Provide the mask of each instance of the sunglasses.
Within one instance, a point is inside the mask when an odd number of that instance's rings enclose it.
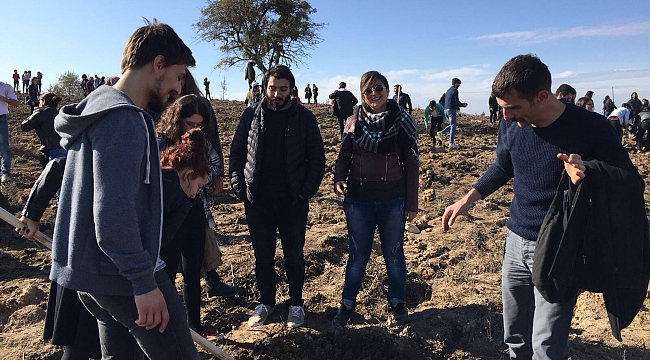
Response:
[[[380,93],[386,88],[381,84],[377,84],[373,87],[367,87],[364,91],[363,93],[366,95],[370,95],[373,91],[373,90],[378,93]]]

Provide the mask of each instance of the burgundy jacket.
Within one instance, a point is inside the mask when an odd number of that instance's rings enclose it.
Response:
[[[368,151],[360,147],[354,140],[354,127],[357,120],[356,115],[352,115],[346,121],[340,151],[335,166],[334,183],[351,179],[365,181],[391,181],[403,179],[406,186],[405,211],[418,212],[419,163],[414,154],[410,153],[410,149],[396,149],[388,154],[380,154]]]

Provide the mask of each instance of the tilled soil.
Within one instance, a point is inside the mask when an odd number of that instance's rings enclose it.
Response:
[[[406,325],[394,324],[389,315],[386,297],[386,275],[380,248],[376,242],[356,308],[348,328],[335,328],[331,322],[340,301],[347,250],[347,233],[341,198],[333,193],[333,167],[338,151],[339,138],[336,122],[325,105],[308,105],[319,121],[326,149],[326,172],[320,190],[311,201],[305,249],[306,275],[304,294],[307,321],[303,327],[292,330],[286,328],[287,309],[283,302],[288,296],[281,250],[276,253],[279,304],[265,326],[249,328],[246,321],[257,303],[253,253],[242,204],[228,188],[211,200],[225,262],[218,270],[225,281],[243,286],[246,291],[232,299],[203,297],[202,314],[205,324],[225,336],[215,344],[237,359],[506,359],[507,351],[502,341],[503,333],[500,290],[501,259],[512,188],[508,184],[485,200],[480,201],[447,232],[441,231],[440,218],[445,208],[466,192],[491,163],[496,143],[496,129],[485,116],[461,114],[458,120],[458,151],[436,146],[424,132],[421,109],[412,114],[421,127],[420,211],[416,223],[421,233],[407,233],[405,243],[408,273],[406,302],[414,320]],[[0,359],[60,359],[63,350],[41,340],[49,283],[50,253],[41,246],[21,238],[7,225],[0,225]],[[583,293],[578,299],[570,336],[571,359],[650,359],[650,294],[633,323],[623,331],[623,343],[612,338],[601,294]],[[18,214],[29,193],[29,189],[39,174],[38,142],[34,133],[23,133],[18,125],[27,117],[29,108],[10,109],[9,124],[13,168],[10,182],[2,185],[2,191]],[[213,101],[218,118],[226,162],[232,137],[244,104],[237,101]],[[650,171],[648,153],[629,154],[645,178]],[[42,222],[44,232],[49,232],[54,223],[55,209],[47,209]],[[212,358],[209,354],[201,352],[202,359]],[[646,189],[646,203],[650,195]]]

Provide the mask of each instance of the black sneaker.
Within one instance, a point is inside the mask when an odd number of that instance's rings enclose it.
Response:
[[[391,307],[391,308],[395,321],[402,324],[407,323],[411,321],[411,319],[408,313],[408,311],[404,303],[400,303],[395,306],[396,307]]]
[[[214,278],[207,281],[205,288],[207,294],[211,297],[215,296],[226,297],[232,297],[238,293],[242,289],[236,285],[228,285],[224,283],[218,278],[214,279]]]
[[[344,304],[341,304],[339,309],[337,313],[333,319],[333,322],[335,326],[345,327],[346,326],[349,319],[350,314],[353,310],[353,308],[348,308],[348,306]]]

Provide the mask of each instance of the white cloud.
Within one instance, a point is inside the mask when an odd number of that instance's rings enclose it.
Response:
[[[650,34],[650,21],[644,22],[637,22],[614,24],[599,26],[581,26],[564,29],[556,28],[551,28],[526,31],[520,31],[492,34],[470,37],[470,40],[483,41],[487,41],[501,44],[502,43],[525,45],[555,41],[560,39],[581,38],[606,37],[634,35],[638,36]]]
[[[565,71],[563,72],[554,74],[551,76],[555,79],[560,79],[569,78],[575,75],[576,74],[572,71]]]

